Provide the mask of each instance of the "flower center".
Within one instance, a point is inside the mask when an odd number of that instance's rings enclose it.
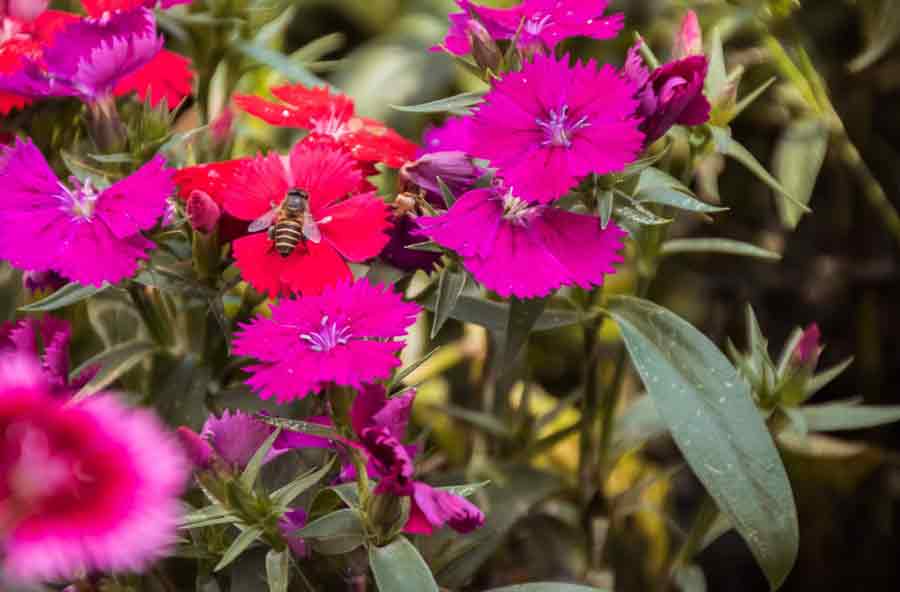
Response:
[[[526,20],[523,28],[525,32],[531,35],[538,35],[547,25],[551,24],[551,14],[534,13],[529,19]]]
[[[60,186],[63,192],[57,196],[63,203],[63,209],[69,212],[77,219],[88,221],[92,219],[95,211],[96,203],[100,194],[92,186],[89,177],[83,184],[73,176],[69,181],[74,185],[74,189],[70,189],[60,182]]]
[[[503,219],[522,225],[526,224],[530,215],[538,208],[528,202],[514,195],[510,189],[502,198],[503,204]]]
[[[318,134],[329,136],[335,140],[339,140],[343,136],[349,131],[345,118],[341,117],[332,106],[330,115],[322,118],[312,120],[313,126],[312,131]]]
[[[301,334],[300,339],[308,343],[310,350],[317,352],[326,352],[338,346],[347,344],[352,337],[351,329],[348,325],[339,326],[337,322],[329,321],[327,314],[322,318],[320,330]]]
[[[552,146],[569,148],[571,145],[571,137],[573,133],[579,129],[585,128],[591,125],[586,115],[575,121],[570,121],[568,113],[568,105],[564,105],[558,110],[551,108],[548,119],[536,119],[536,123],[544,132],[546,136],[541,143],[542,146]]]

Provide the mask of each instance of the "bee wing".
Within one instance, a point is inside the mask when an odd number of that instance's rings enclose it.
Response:
[[[265,214],[252,222],[248,227],[248,232],[252,233],[264,230],[272,225],[275,221],[278,215],[278,209],[275,208]]]
[[[316,244],[321,243],[321,234],[317,224],[309,210],[303,213],[302,232],[306,239]]]

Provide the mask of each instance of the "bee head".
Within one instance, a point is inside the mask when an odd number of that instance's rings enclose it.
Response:
[[[285,198],[285,206],[288,210],[299,211],[305,210],[308,198],[308,193],[302,190],[294,188],[288,191]]]

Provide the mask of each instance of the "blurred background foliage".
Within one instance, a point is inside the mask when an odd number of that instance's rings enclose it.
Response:
[[[625,11],[628,29],[615,42],[578,44],[577,54],[619,64],[637,29],[662,56],[685,9],[697,10],[706,35],[716,26],[725,41],[728,69],[743,68],[742,95],[775,76],[777,80],[731,125],[735,137],[799,196],[808,198],[814,213],[803,217],[777,208],[770,188],[736,163],[710,158],[698,188],[703,197],[731,208],[714,220],[680,218],[671,236],[713,236],[740,239],[783,254],[777,263],[706,254],[669,256],[660,269],[649,295],[695,324],[716,343],[743,342],[745,304],[751,303],[771,344],[782,344],[794,326],[818,321],[827,347],[821,360],[824,368],[854,355],[852,368],[815,397],[818,403],[854,395],[871,404],[900,404],[900,276],[898,270],[900,227],[889,205],[900,208],[900,48],[900,0],[731,0],[614,0],[611,10]],[[266,68],[247,68],[238,73],[241,92],[265,94],[267,86],[290,78],[307,82],[318,76],[355,98],[358,113],[381,119],[413,139],[434,119],[391,109],[481,88],[483,84],[441,54],[426,51],[445,33],[451,0],[297,0],[290,3],[259,3],[259,24],[248,23],[260,46],[273,52],[243,51]],[[894,426],[813,438],[805,445],[781,441],[801,517],[801,556],[784,590],[894,590],[900,588],[900,427]],[[550,444],[531,464],[551,471],[551,476],[525,469],[497,481],[480,500],[489,518],[488,527],[469,542],[485,560],[469,586],[474,590],[522,581],[571,578],[585,569],[571,549],[584,543],[565,495],[540,503],[551,495],[574,488],[579,448],[575,437]],[[701,498],[701,490],[668,438],[659,436],[638,452],[626,451],[605,484],[608,497],[618,501],[606,527],[617,535],[603,548],[609,571],[591,574],[598,585],[614,573],[617,590],[649,591],[655,575],[668,567]],[[422,383],[414,418],[436,446],[426,462],[436,467],[471,458],[467,474],[492,475],[492,463],[517,462],[516,434],[468,410],[484,385],[482,367],[489,344],[484,330],[452,321],[441,335],[444,348],[408,380]],[[535,335],[528,351],[533,380],[510,387],[509,404],[522,412],[517,430],[551,434],[578,422],[578,411],[564,403],[578,384],[584,347],[581,330],[564,328]],[[767,589],[765,581],[741,540],[733,532],[714,541],[698,556],[709,590],[750,591]],[[238,115],[235,121],[233,155],[289,146],[294,134]],[[444,552],[440,535],[420,542],[442,582],[451,585],[464,566]],[[159,18],[173,48],[198,56],[183,28],[189,16],[164,14]],[[227,105],[222,78],[236,74],[220,71],[200,83],[210,94],[208,120],[214,120]],[[128,326],[100,301],[84,314],[95,328]],[[105,341],[72,348],[81,359],[133,336],[95,334]],[[619,339],[612,325],[599,328],[611,373]],[[196,104],[181,110],[178,127],[189,131],[206,118]],[[406,358],[413,361],[431,349],[425,328],[413,338]],[[607,293],[626,290],[637,275],[627,267],[608,282]],[[187,156],[201,161],[225,155],[220,150],[198,142]],[[20,290],[0,290],[0,313],[11,319],[17,304],[9,299]],[[684,590],[703,590],[703,580],[687,569],[679,579]],[[17,273],[3,267],[0,281],[13,286],[21,281]],[[640,381],[630,376],[625,379],[633,398],[640,393]],[[638,417],[627,429],[642,429]],[[502,444],[494,450],[485,435]]]

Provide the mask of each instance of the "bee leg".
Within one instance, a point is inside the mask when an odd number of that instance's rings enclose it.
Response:
[[[267,235],[269,239],[270,240],[274,241],[275,235],[275,225],[273,225],[269,227],[267,231]]]

